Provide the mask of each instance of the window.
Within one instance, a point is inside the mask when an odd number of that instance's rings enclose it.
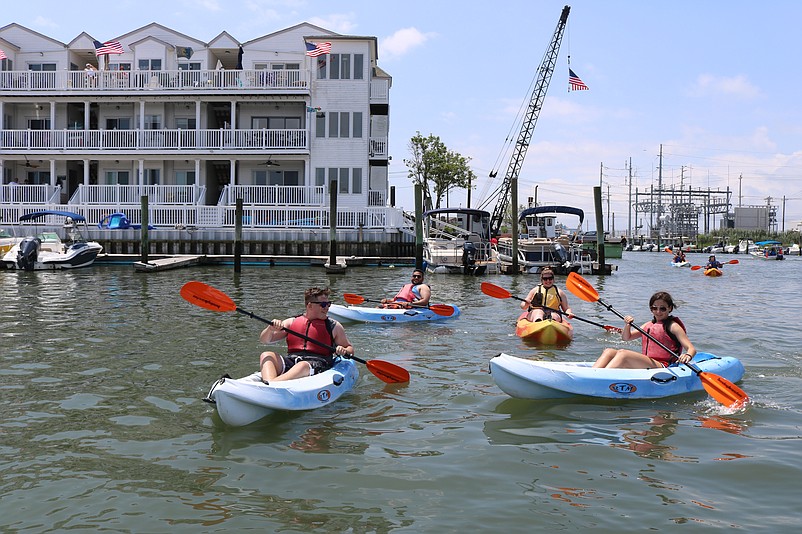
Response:
[[[126,170],[109,170],[104,172],[104,183],[100,185],[130,185],[130,172]]]
[[[196,119],[193,117],[176,117],[175,121],[177,129],[188,130],[192,130],[196,129]]]
[[[144,71],[161,71],[162,59],[140,59],[138,62],[138,69]]]
[[[33,130],[50,130],[50,119],[43,119],[28,119],[28,129]]]
[[[322,112],[316,114],[316,120],[315,129],[316,137],[321,138],[325,137],[325,124],[326,114]]]
[[[329,117],[328,138],[335,138],[339,137],[339,113],[335,112],[328,113]]]
[[[131,71],[131,62],[122,62],[118,63],[109,63],[106,70],[113,71]]]
[[[340,79],[340,54],[329,54],[329,76],[331,80]]]
[[[354,194],[362,194],[362,168],[352,168],[351,193]]]
[[[362,124],[362,112],[353,112],[353,133],[352,138],[362,138],[363,125]]]
[[[56,63],[30,63],[29,66],[29,70],[39,72],[56,72]]]
[[[316,168],[315,171],[315,185],[318,186],[325,186],[325,168]]]
[[[254,185],[296,186],[301,185],[299,181],[300,177],[298,171],[275,171],[255,170],[253,173],[253,177]]]
[[[364,72],[363,74],[364,66],[364,54],[354,54],[354,61],[353,68],[354,66],[353,75],[354,73],[353,79],[358,79],[360,80],[364,78]]]
[[[106,118],[106,130],[131,130],[131,118]]]
[[[340,128],[339,137],[345,138],[350,137],[350,113],[346,112],[340,112]]]
[[[178,70],[187,71],[197,71],[201,70],[201,62],[178,62]],[[158,70],[156,69],[150,69],[153,70]]]
[[[330,112],[328,113],[318,113],[316,117],[316,137],[325,137],[326,127],[325,117],[328,115],[328,138],[346,138],[351,137],[351,124],[353,116],[353,137],[358,138],[362,138],[362,112]],[[300,129],[300,120],[298,127]]]
[[[183,170],[176,170],[175,175],[176,185],[195,185],[195,171]]]
[[[145,169],[144,171],[145,185],[158,185],[160,181],[160,169]]]
[[[161,129],[161,115],[145,115],[144,120],[144,129],[149,130],[156,130]]]
[[[360,80],[364,79],[364,54],[330,54],[318,57],[317,74],[317,79],[346,80]]]

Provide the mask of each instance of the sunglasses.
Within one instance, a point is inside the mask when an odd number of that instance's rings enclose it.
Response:
[[[326,308],[331,306],[333,303],[329,301],[324,301],[322,302],[310,302],[310,304],[317,304],[321,306],[321,308],[326,309]]]
[[[423,276],[421,275],[412,275],[411,278],[423,278]]]
[[[651,311],[657,311],[664,312],[668,311],[669,308],[668,307],[660,306],[652,306],[650,307]]]
[[[548,276],[550,277],[542,277],[541,280],[544,281],[554,280],[554,277],[552,276]]]

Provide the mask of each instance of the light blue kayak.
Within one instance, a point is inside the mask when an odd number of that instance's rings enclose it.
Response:
[[[298,379],[274,382],[268,385],[263,383],[259,371],[240,379],[222,378],[215,382],[204,400],[215,404],[218,414],[224,423],[231,426],[242,426],[252,423],[277,411],[289,411],[310,410],[330,404],[352,389],[358,378],[358,370],[354,360],[341,358],[335,363],[334,367],[322,373]]]
[[[437,321],[457,318],[461,312],[457,306],[453,306],[453,313],[449,315],[440,315],[427,308],[401,309],[391,309],[356,306],[351,305],[347,306],[333,304],[329,309],[329,316],[342,321],[381,323],[396,323],[430,321]]]
[[[593,362],[550,362],[523,359],[501,353],[490,360],[490,372],[499,388],[511,397],[527,399],[547,399],[583,396],[618,399],[645,399],[666,397],[705,390],[697,374],[684,364],[672,365],[667,368],[641,369],[592,369]],[[743,378],[744,368],[740,361],[733,357],[720,357],[707,353],[697,353],[692,362],[702,371],[718,375],[734,383]]]

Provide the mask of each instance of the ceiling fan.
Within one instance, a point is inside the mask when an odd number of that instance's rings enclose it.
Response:
[[[34,164],[29,161],[26,155],[25,158],[25,167],[35,169],[39,167],[39,165]]]
[[[279,163],[275,162],[272,161],[272,157],[270,157],[267,162],[266,162],[259,164],[260,166],[275,167],[279,167],[280,165]]]

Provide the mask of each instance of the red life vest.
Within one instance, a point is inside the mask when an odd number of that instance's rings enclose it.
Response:
[[[328,325],[329,319],[325,320],[318,320],[309,321],[306,316],[302,315],[295,318],[289,328],[297,332],[301,333],[326,345],[334,346],[334,339],[333,334]],[[286,340],[289,354],[295,353],[308,352],[325,356],[331,356],[332,351],[294,335],[289,331]],[[333,322],[330,327],[333,331]]]
[[[415,291],[420,284],[412,284],[410,283],[403,286],[402,288],[394,298],[394,301],[412,302],[415,300],[420,298],[419,290]]]
[[[644,331],[664,345],[669,348],[675,353],[680,350],[682,346],[674,335],[668,331],[672,322],[675,322],[681,326],[684,331],[688,331],[680,319],[676,317],[670,317],[664,321],[658,322],[653,322],[647,325]],[[675,358],[675,354],[668,353],[661,347],[646,336],[642,336],[642,353],[651,358],[657,361],[671,363]]]

